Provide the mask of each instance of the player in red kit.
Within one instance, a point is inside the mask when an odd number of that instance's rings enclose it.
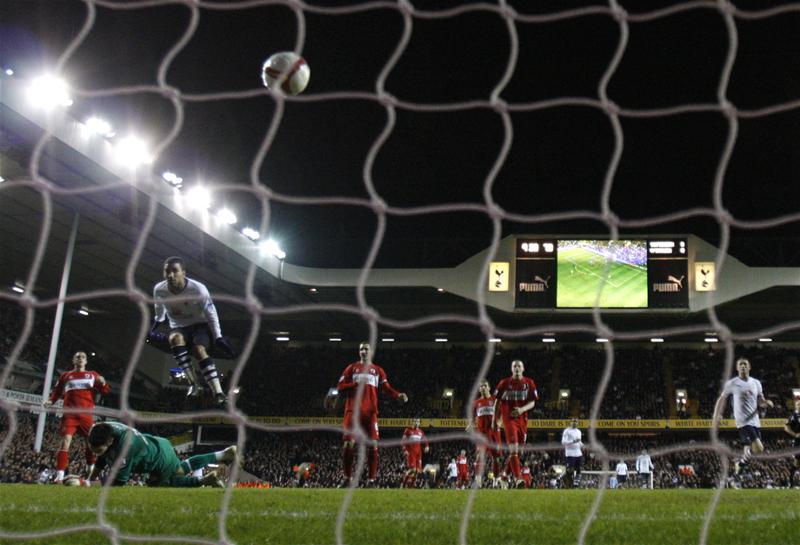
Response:
[[[484,436],[490,446],[478,443],[476,449],[476,468],[475,479],[480,488],[487,460],[486,455],[491,457],[493,476],[499,476],[502,462],[500,431],[493,428],[492,422],[495,412],[495,397],[491,395],[491,389],[488,381],[483,379],[479,387],[479,397],[474,401],[472,412],[474,426],[477,432]],[[469,432],[472,428],[472,423],[465,429]]]
[[[401,487],[414,488],[417,476],[422,470],[422,456],[423,450],[426,454],[430,450],[428,441],[420,427],[420,419],[413,419],[411,427],[405,428],[401,442],[402,447],[406,455],[407,465],[407,469]]]
[[[352,475],[356,429],[359,425],[370,440],[368,454],[368,485],[373,483],[377,475],[379,430],[378,425],[378,394],[379,390],[393,398],[405,403],[408,399],[407,395],[392,388],[383,369],[371,361],[371,348],[368,342],[362,342],[359,346],[360,360],[347,366],[340,378],[337,387],[339,394],[346,397],[343,422],[344,434],[343,455],[345,481],[348,485]],[[360,406],[355,406],[360,391]]]
[[[522,479],[525,484],[525,488],[531,488],[532,484],[532,480],[531,469],[527,461],[522,465],[521,471]]]
[[[461,449],[459,456],[456,459],[457,475],[456,488],[463,489],[469,484],[469,467],[466,455],[466,450]]]
[[[537,386],[532,379],[523,376],[524,366],[522,360],[514,360],[511,365],[512,375],[500,381],[495,389],[495,430],[496,428],[496,418],[499,413],[502,420],[509,453],[508,462],[515,479],[517,487],[523,487],[525,482],[521,480],[520,452],[526,441],[527,431],[527,412],[533,408],[538,398]]]
[[[82,409],[79,413],[65,413],[61,420],[61,428],[62,440],[56,458],[56,471],[55,482],[62,482],[69,462],[69,450],[73,435],[77,432],[86,439],[94,422],[93,411],[95,406],[94,397],[96,393],[106,394],[110,391],[110,387],[104,378],[95,371],[86,371],[87,357],[85,352],[80,351],[75,353],[72,359],[73,370],[62,373],[48,399],[43,403],[44,407],[49,407],[63,396],[65,408]],[[97,456],[86,446],[85,451],[86,459],[90,476]]]

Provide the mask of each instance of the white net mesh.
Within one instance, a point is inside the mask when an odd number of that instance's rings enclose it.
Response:
[[[266,316],[304,311],[342,311],[360,314],[369,327],[369,341],[376,347],[382,325],[406,330],[432,322],[458,322],[478,327],[487,336],[486,351],[466,406],[476,399],[479,381],[489,373],[494,349],[488,340],[496,336],[512,339],[545,332],[585,332],[612,339],[648,339],[653,331],[614,331],[605,321],[600,309],[593,310],[591,325],[557,323],[511,330],[497,327],[487,312],[484,275],[475,282],[476,314],[471,316],[435,315],[401,322],[383,317],[369,304],[365,292],[369,276],[385,242],[389,218],[415,218],[433,214],[472,213],[483,214],[491,224],[491,242],[484,271],[499,246],[504,222],[534,226],[551,222],[588,221],[601,223],[611,238],[618,239],[621,229],[643,229],[706,217],[718,224],[720,241],[716,269],[722,271],[732,229],[764,229],[795,222],[800,216],[796,211],[764,219],[739,220],[727,210],[723,197],[724,183],[742,122],[794,111],[800,104],[796,97],[749,109],[738,108],[728,96],[739,43],[739,24],[779,17],[789,17],[800,10],[800,5],[790,4],[772,8],[746,11],[728,2],[697,1],[632,14],[617,3],[527,15],[506,2],[474,4],[425,11],[411,2],[370,2],[347,6],[325,7],[301,2],[255,1],[240,2],[164,1],[119,2],[86,0],[84,22],[57,60],[55,72],[63,72],[91,37],[101,8],[120,15],[166,7],[183,10],[185,24],[172,34],[155,73],[156,84],[111,83],[102,89],[73,89],[78,101],[157,95],[169,102],[175,120],[151,151],[156,159],[167,153],[185,129],[186,110],[193,106],[221,101],[244,101],[271,96],[275,108],[262,140],[250,161],[249,184],[217,185],[216,191],[247,192],[259,202],[262,235],[270,232],[270,211],[277,203],[295,206],[342,205],[369,211],[376,223],[356,291],[356,305],[316,305],[266,309],[255,293],[256,264],[250,265],[242,297],[213,294],[216,301],[239,305],[252,315],[251,329],[231,377],[231,389],[239,383]],[[225,13],[268,6],[281,6],[291,11],[294,20],[295,50],[302,52],[309,35],[307,18],[357,15],[375,10],[388,10],[402,20],[400,35],[368,91],[309,92],[296,97],[284,97],[256,87],[235,91],[186,91],[170,83],[170,71],[198,33],[201,19],[222,18]],[[587,108],[604,116],[613,134],[600,189],[599,208],[562,210],[555,201],[552,212],[513,213],[493,198],[493,187],[515,144],[514,114]],[[478,202],[447,202],[401,207],[386,199],[375,180],[375,162],[397,128],[399,113],[409,112],[466,115],[477,110],[489,112],[499,122],[496,156],[481,184]],[[713,177],[711,206],[691,206],[638,219],[620,217],[610,203],[625,147],[624,120],[667,119],[701,113],[713,115],[726,126]],[[301,196],[277,190],[260,173],[283,122],[288,106],[352,100],[368,102],[383,110],[386,119],[360,167],[366,198],[350,196]],[[724,27],[725,47],[713,100],[646,108],[627,107],[614,101],[609,89],[625,55],[646,54],[629,51],[631,27],[699,13],[715,17]],[[489,92],[482,97],[433,102],[415,101],[392,93],[387,82],[411,45],[414,31],[428,22],[453,19],[472,15],[503,29],[506,55]],[[520,28],[588,19],[614,28],[616,43],[596,85],[595,96],[567,96],[529,101],[508,101],[503,94],[519,69],[518,59],[537,55],[521,46]],[[39,174],[44,149],[52,143],[52,133],[46,132],[32,151],[27,174],[7,179],[0,192],[28,186],[42,197],[41,227],[33,259],[24,284],[36,286],[52,229],[53,195],[83,195],[115,191],[137,181],[126,179],[96,187],[65,188]],[[2,539],[18,541],[95,529],[104,532],[115,544],[123,540],[231,543],[226,525],[234,489],[228,487],[220,507],[217,541],[174,535],[126,535],[107,520],[108,487],[99,498],[96,525],[54,529],[46,532],[0,532]],[[158,203],[150,198],[137,244],[128,260],[125,284],[67,296],[67,303],[106,297],[123,297],[138,308],[141,316],[138,338],[145,338],[150,320],[151,296],[136,285],[135,275],[157,215]],[[715,495],[706,508],[698,543],[705,544],[729,468],[729,457],[735,454],[712,428],[706,442],[666,447],[650,453],[655,457],[686,449],[711,450],[719,455],[722,468]],[[132,424],[178,422],[219,415],[216,411],[161,417],[142,416],[132,410],[128,394],[142,347],[137,343],[123,378],[119,410],[98,410]],[[722,378],[732,375],[735,341],[769,334],[770,330],[737,334],[718,319],[714,306],[709,307],[707,324],[657,331],[666,336],[712,329],[718,334],[726,353]],[[38,300],[28,293],[11,299],[25,311],[24,324],[0,380],[4,389],[33,329],[35,309],[56,307],[58,300]],[[251,420],[232,403],[225,415],[238,429],[238,447],[245,451],[248,432],[333,431],[325,426],[269,426]],[[614,343],[605,344],[605,364],[593,398],[589,420],[596,421],[615,369]],[[594,500],[580,527],[578,542],[583,544],[602,504],[606,483],[602,479]],[[588,427],[588,441],[604,469],[621,456],[605,449],[595,427]],[[8,418],[8,431],[0,449],[0,455],[8,449],[17,431],[16,404],[3,399],[0,403]],[[338,510],[335,543],[345,543],[344,527],[355,491],[351,487]],[[476,491],[471,489],[461,518],[459,543],[466,543]],[[435,443],[456,440],[482,441],[477,433],[448,433],[429,438]],[[366,449],[364,440],[359,442],[356,476],[365,468]],[[527,445],[528,452],[552,451],[554,444]],[[381,447],[399,446],[399,440],[382,440]],[[793,327],[789,323],[771,328],[772,333]],[[447,66],[438,72],[446,88]],[[358,437],[367,439],[363,429],[357,429]],[[479,74],[473,77],[486,85],[486,79]],[[272,30],[267,20],[264,32]]]

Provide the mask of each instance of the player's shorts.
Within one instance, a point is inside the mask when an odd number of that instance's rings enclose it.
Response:
[[[749,425],[743,426],[738,429],[741,444],[747,446],[751,445],[755,440],[760,439],[760,429],[754,426]]]
[[[566,463],[567,467],[580,471],[582,466],[583,456],[566,456]]]
[[[187,347],[191,348],[193,346],[202,346],[208,349],[213,348],[211,331],[207,323],[203,322],[177,328],[171,329],[170,333],[180,333],[184,338]]]
[[[422,460],[420,455],[409,453],[406,454],[407,466],[408,469],[414,469],[418,471],[422,471]]]
[[[499,430],[483,430],[479,429],[478,432],[482,434],[488,441],[497,446],[493,447],[485,447],[479,444],[477,445],[478,451],[482,448],[487,448],[490,455],[494,457],[502,456],[502,439]]]
[[[619,485],[624,484],[627,480],[627,475],[617,475],[617,481]]]
[[[379,437],[378,416],[376,413],[360,414],[360,424],[364,431],[370,439],[377,441]],[[350,432],[354,425],[353,411],[346,411],[343,418],[344,438],[345,441],[356,441],[356,436]]]
[[[458,479],[459,481],[463,481],[468,480],[469,476],[468,468],[466,467],[459,466],[458,471]]]
[[[62,435],[75,435],[77,433],[84,437],[88,437],[90,429],[94,423],[94,417],[90,414],[67,414],[62,417],[61,421],[60,430]]]
[[[168,486],[177,484],[176,479],[181,477],[177,475],[178,469],[182,463],[175,452],[174,447],[168,439],[147,434],[142,434],[148,442],[155,445],[158,453],[154,465],[149,471],[148,486]]]
[[[518,445],[523,445],[526,443],[527,435],[527,419],[519,418],[509,418],[503,420],[506,443],[510,445],[514,444]]]

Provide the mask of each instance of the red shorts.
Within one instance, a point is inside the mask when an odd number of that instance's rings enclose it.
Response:
[[[469,480],[468,479],[468,469],[466,466],[460,465],[458,467],[458,480],[463,481]]]
[[[364,431],[370,439],[378,441],[379,437],[378,418],[377,413],[372,413],[370,414],[361,414],[359,422]],[[352,411],[347,411],[344,415],[343,426],[344,430],[344,441],[356,441],[356,436],[350,432],[355,424]]]
[[[62,435],[75,435],[76,431],[84,437],[88,437],[91,428],[94,422],[93,416],[86,414],[70,414],[62,416],[60,430]]]
[[[519,418],[504,418],[503,422],[506,441],[507,445],[523,445],[526,443],[527,431],[527,419]]]
[[[421,455],[414,453],[410,453],[406,452],[407,468],[410,469],[414,469],[418,471],[422,471],[422,460]]]
[[[476,449],[480,452],[481,449],[486,448],[489,455],[495,457],[502,456],[502,439],[499,430],[483,430],[479,429],[478,432],[482,434],[488,441],[497,446],[493,447],[491,446],[485,447],[479,443]]]

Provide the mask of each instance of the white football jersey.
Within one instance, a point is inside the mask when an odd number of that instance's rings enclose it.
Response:
[[[170,327],[174,329],[202,323],[207,323],[214,336],[214,340],[222,336],[218,315],[207,288],[202,283],[186,277],[186,285],[180,293],[174,294],[170,291],[166,280],[160,282],[154,287],[155,313],[155,319],[160,322],[166,317],[169,321]],[[172,301],[177,298],[185,299],[180,301]]]
[[[564,430],[562,436],[562,445],[564,445],[565,451],[565,456],[570,457],[578,457],[582,456],[581,443],[582,434],[580,430],[576,428],[574,429],[570,427]]]
[[[763,395],[761,381],[749,376],[747,381],[742,380],[738,375],[725,383],[723,394],[733,396],[733,401],[734,417],[737,429],[747,425],[760,427],[760,420],[758,412],[758,397]]]

